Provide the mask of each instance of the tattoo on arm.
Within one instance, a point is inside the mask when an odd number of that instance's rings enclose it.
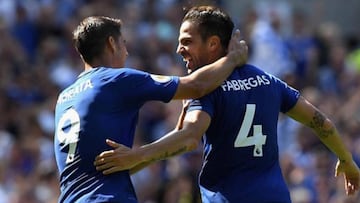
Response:
[[[158,157],[152,159],[148,161],[142,162],[134,167],[134,168],[130,171],[132,175],[133,174],[141,170],[147,166],[157,161],[167,158],[171,156],[174,156],[183,152],[187,151],[185,146],[172,153],[166,152]]]
[[[187,151],[187,147],[185,146],[181,148],[176,151],[172,152],[167,152],[169,151],[164,152],[163,154],[158,157],[151,159],[150,162],[153,162],[161,160],[177,155]]]
[[[314,129],[321,138],[326,138],[333,134],[333,129],[325,129],[324,123],[325,125],[325,120],[326,118],[318,111],[316,111],[311,122],[310,123],[310,127]]]

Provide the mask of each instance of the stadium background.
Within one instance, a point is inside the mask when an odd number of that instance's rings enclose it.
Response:
[[[126,65],[155,73],[183,75],[185,71],[181,59],[175,52],[180,22],[183,15],[182,7],[202,1],[178,0],[0,0],[0,175],[0,203],[56,203],[59,187],[52,142],[54,131],[53,111],[58,92],[74,80],[82,70],[81,60],[71,45],[71,32],[81,19],[90,15],[104,15],[123,18],[125,25],[124,31],[130,55]],[[299,89],[309,99],[334,120],[358,164],[360,164],[360,93],[359,89],[360,65],[360,1],[356,0],[341,1],[337,0],[287,1],[219,0],[207,2],[217,5],[228,11],[250,46],[250,63],[258,64],[269,72],[280,77]],[[351,197],[345,197],[342,178],[333,178],[335,159],[319,142],[311,131],[286,118],[281,116],[279,123],[279,145],[283,172],[289,186],[294,203],[360,203],[360,194]],[[187,203],[199,201],[196,178],[201,162],[201,149],[193,152],[154,164],[132,177],[141,203],[171,203],[176,202]],[[174,127],[181,105],[178,100],[169,104],[150,102],[142,108],[135,145],[150,142]]]

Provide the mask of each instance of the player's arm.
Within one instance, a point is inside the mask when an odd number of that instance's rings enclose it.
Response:
[[[180,77],[179,85],[173,99],[177,99],[198,98],[203,96],[214,90],[216,88],[231,74],[235,67],[243,65],[246,63],[248,55],[248,48],[244,40],[240,40],[240,31],[237,30],[232,37],[230,41],[229,47],[227,55],[219,59],[213,63],[198,69],[191,74],[186,76]]]
[[[345,187],[347,194],[353,194],[359,188],[359,184],[360,178],[359,169],[354,162],[350,151],[346,147],[339,134],[336,128],[330,119],[323,114],[320,110],[315,107],[304,98],[300,97],[295,106],[289,111],[286,114],[305,125],[311,128],[316,134],[319,138],[338,158],[338,162],[336,170],[336,177],[340,173],[345,173]]]
[[[182,129],[183,129],[184,120],[187,112],[187,110],[190,104],[189,100],[183,100],[183,105],[182,110],[178,119],[176,126],[173,131],[178,131]],[[139,171],[153,163],[157,161],[155,160],[149,160],[151,161],[143,162],[141,163],[132,168],[131,167],[130,173],[133,174]],[[171,134],[170,132],[169,134]]]
[[[104,174],[109,174],[128,169],[133,173],[141,169],[154,162],[178,155],[196,149],[200,142],[202,136],[207,129],[210,123],[210,117],[207,113],[197,110],[189,112],[185,116],[182,129],[177,131],[172,131],[155,142],[145,145],[139,148],[130,149],[120,144],[114,143],[109,144],[116,149],[107,151],[106,151],[97,156],[94,163],[98,171],[103,171]]]

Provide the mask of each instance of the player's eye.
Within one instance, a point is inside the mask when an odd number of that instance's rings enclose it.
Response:
[[[191,44],[191,40],[184,40],[182,43],[182,45],[186,46],[187,45]]]

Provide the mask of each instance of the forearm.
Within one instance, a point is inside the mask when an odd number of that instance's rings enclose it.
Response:
[[[148,163],[147,165],[156,161],[162,160],[171,157],[193,150],[197,148],[199,141],[195,138],[181,130],[180,131],[174,130],[169,133],[160,139],[152,143],[143,146],[137,149],[136,152],[139,156],[140,164],[144,163]]]
[[[172,99],[182,99],[199,98],[209,93],[215,89],[229,76],[236,66],[236,62],[229,57],[230,56],[226,56],[221,58],[215,62],[205,66],[198,69],[192,73],[186,76],[180,77],[180,83],[178,87],[177,91]]]
[[[309,124],[309,128],[310,127],[314,130],[321,141],[338,157],[340,161],[345,162],[353,161],[352,160],[352,156],[350,152],[345,145],[338,132],[335,127],[331,121],[327,119],[325,121],[325,117],[320,114],[316,116],[320,119],[316,120],[320,123],[317,123],[314,121]],[[322,117],[324,120],[322,125],[321,123]]]
[[[130,169],[130,174],[132,174],[136,173],[146,167],[160,160],[161,160],[186,152],[186,151],[191,151],[191,149],[192,148],[188,148],[189,150],[182,144],[178,146],[171,146],[172,142],[176,142],[178,140],[176,139],[172,140],[174,141],[169,141],[168,146],[171,149],[162,149],[159,143],[158,144],[156,140],[156,143],[145,145],[138,150],[137,151],[142,158],[139,160],[144,160],[138,164],[134,167]],[[180,136],[178,135],[174,135],[176,131],[177,131],[183,127],[178,127],[171,132],[166,135],[162,138],[160,139],[169,139],[170,136]],[[164,152],[162,153],[156,153],[156,151],[151,150],[154,149],[159,150],[159,152]],[[145,157],[143,156],[144,152],[147,156]],[[154,152],[153,153],[152,155],[150,151]],[[179,122],[178,125],[180,125]]]
[[[209,93],[222,84],[225,79],[232,73],[236,66],[236,65],[235,61],[231,59],[231,57],[226,56],[221,58],[217,61],[210,65],[205,66],[204,68],[197,69],[196,71],[189,75],[190,78],[191,76],[195,82],[196,80],[203,91],[200,96],[203,96]]]
[[[319,110],[310,103],[303,97],[300,97],[298,101],[294,107],[287,113],[287,115],[309,127],[313,130],[322,142],[333,152],[337,155],[339,159],[346,161],[352,159],[351,153],[347,149],[338,132],[336,128],[332,122]]]
[[[142,148],[137,151],[142,158],[141,157],[142,162],[141,162],[134,167],[130,169],[130,174],[134,174],[152,164],[158,161],[183,153],[187,151],[191,151],[191,148],[187,148],[187,147],[181,144],[181,146],[171,146],[171,142],[170,141],[168,148],[170,149],[162,149],[159,143],[154,143],[143,146]],[[176,130],[176,129],[172,132],[168,133],[168,136],[172,136]],[[160,150],[158,151],[163,153],[155,153],[158,152],[154,150]],[[177,141],[175,139],[173,142]],[[143,155],[145,154],[146,156]]]
[[[130,173],[131,175],[134,174],[150,165],[156,161],[149,161],[147,162],[143,162],[137,165],[130,169]]]
[[[139,162],[131,169],[131,173],[135,172],[156,161],[161,160],[183,153],[193,150],[197,148],[200,142],[202,136],[205,132],[210,124],[211,120],[210,116],[208,114],[198,110],[196,111],[192,111],[187,113],[186,117],[182,123],[182,128],[179,130],[175,129],[169,133],[158,140],[150,144],[142,146],[141,148],[135,149],[135,153],[137,153]],[[179,119],[182,120],[182,118]]]

